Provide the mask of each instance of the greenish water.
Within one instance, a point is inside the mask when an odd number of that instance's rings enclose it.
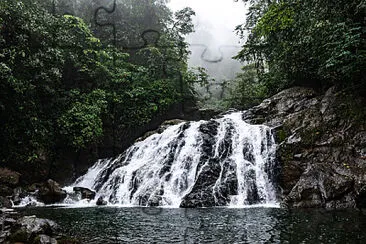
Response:
[[[91,207],[89,208],[34,208],[20,210],[26,214],[34,214],[42,218],[49,218],[59,223],[68,234],[81,238],[84,243],[221,243],[349,243],[366,243],[366,216],[357,211],[350,210],[338,211],[316,210],[288,210],[272,208],[253,208],[241,209],[219,208],[191,209],[141,208],[133,208]]]

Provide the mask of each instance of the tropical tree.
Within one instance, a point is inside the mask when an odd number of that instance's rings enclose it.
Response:
[[[335,84],[346,86],[358,86],[364,87],[365,83],[364,71],[366,67],[365,40],[365,22],[364,15],[366,7],[364,0],[344,1],[322,1],[318,0],[302,1],[295,0],[281,1],[252,0],[244,2],[249,2],[250,6],[246,24],[237,27],[237,31],[243,36],[249,32],[249,36],[242,50],[237,56],[240,60],[256,63],[260,75],[260,79],[266,82],[269,88],[273,93],[292,85],[306,85],[320,88]]]

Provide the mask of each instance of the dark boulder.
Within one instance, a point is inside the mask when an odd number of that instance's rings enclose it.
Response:
[[[38,189],[37,196],[39,200],[46,204],[52,204],[61,202],[65,199],[67,195],[66,191],[62,190],[62,189],[58,183],[50,179],[48,181],[40,185]]]
[[[99,206],[103,206],[108,204],[108,202],[104,200],[104,198],[103,197],[99,197],[97,200],[96,205]]]
[[[73,190],[74,192],[78,192],[81,193],[81,199],[86,199],[93,200],[95,197],[96,193],[93,191],[87,188],[81,187],[74,187]]]

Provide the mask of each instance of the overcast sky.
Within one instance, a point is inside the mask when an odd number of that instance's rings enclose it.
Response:
[[[239,71],[241,66],[238,62],[231,59],[240,49],[240,40],[234,32],[235,26],[243,23],[246,16],[246,9],[244,3],[240,0],[236,2],[233,0],[172,0],[168,5],[174,12],[188,6],[192,8],[196,13],[196,17],[194,19],[195,28],[196,32],[187,37],[187,41],[192,44],[203,44],[207,46],[208,50],[205,55],[206,60],[217,60],[222,56],[224,56],[223,62],[218,63],[210,63],[201,59],[201,55],[204,49],[193,45],[191,48],[192,53],[190,61],[190,66],[202,66],[208,69],[210,74],[216,79],[225,78],[232,78],[235,72],[232,70]],[[219,48],[220,46],[227,46],[222,48],[224,55],[221,55]],[[226,47],[228,46],[233,46],[232,48]]]
[[[233,0],[171,0],[168,6],[174,11],[179,10],[183,8],[188,6],[194,9],[198,18],[202,21],[212,23],[213,27],[218,29],[223,28],[232,29],[237,25],[243,23],[244,19],[245,19],[246,9],[243,2],[240,0],[236,2]],[[197,20],[195,24],[200,24]]]

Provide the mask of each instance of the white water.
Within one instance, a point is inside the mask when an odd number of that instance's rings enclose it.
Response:
[[[214,184],[206,186],[212,193],[214,203],[211,205],[220,206],[224,204],[219,199],[229,199],[224,205],[234,207],[246,207],[252,204],[273,206],[277,204],[275,191],[271,177],[275,161],[275,143],[269,127],[262,125],[250,125],[243,121],[241,112],[234,112],[216,120],[182,123],[170,127],[160,134],[155,134],[140,142],[136,143],[123,154],[116,158],[100,160],[72,185],[64,189],[71,192],[74,186],[86,187],[97,192],[96,198],[102,197],[111,204],[125,206],[142,206],[155,205],[171,207],[179,207],[186,195],[191,193],[199,178],[212,179],[212,175],[203,176],[211,167],[219,165],[220,172]],[[228,196],[226,190],[232,175],[236,176],[236,194]],[[90,203],[83,199],[80,203],[68,197],[64,203],[86,205],[95,204],[95,200]],[[211,133],[210,147],[208,149],[205,141]],[[216,125],[203,130],[208,123]]]

